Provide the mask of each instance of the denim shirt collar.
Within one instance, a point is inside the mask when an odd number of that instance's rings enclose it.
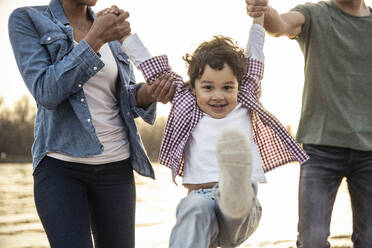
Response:
[[[49,4],[49,8],[53,18],[59,21],[64,25],[70,24],[65,14],[62,6],[60,2],[60,0],[51,0]],[[88,7],[87,12],[88,10],[88,15],[93,19],[95,19],[96,16],[91,7]]]

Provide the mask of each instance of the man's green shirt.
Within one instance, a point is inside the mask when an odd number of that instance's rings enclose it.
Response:
[[[331,1],[315,3],[308,3],[296,6],[292,11],[297,11],[303,14],[306,20],[299,35],[295,38],[298,42],[304,55],[305,63],[305,78],[302,103],[301,117],[297,134],[297,141],[301,143],[333,146],[350,148],[360,150],[372,150],[372,15],[361,17],[353,16],[342,11]]]

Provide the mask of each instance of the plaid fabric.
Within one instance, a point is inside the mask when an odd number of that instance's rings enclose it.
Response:
[[[251,113],[253,132],[254,139],[257,145],[263,164],[263,168],[265,172],[269,171],[284,164],[295,161],[302,163],[308,159],[307,155],[290,135],[282,125],[272,114],[265,110],[259,100],[261,93],[260,83],[263,76],[263,63],[252,58],[247,58],[247,70],[243,78],[242,84],[238,96],[238,102],[249,109]],[[160,163],[172,169],[173,181],[177,175],[183,176],[183,151],[187,141],[191,133],[202,117],[203,113],[198,106],[195,98],[180,76],[172,72],[166,56],[158,56],[150,59],[140,64],[139,67],[148,83],[151,84],[163,73],[171,73],[176,84],[176,92],[172,101],[172,107],[167,122],[160,152]]]

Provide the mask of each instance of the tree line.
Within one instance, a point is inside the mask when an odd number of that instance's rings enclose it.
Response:
[[[31,161],[31,147],[34,138],[33,133],[33,125],[36,113],[36,109],[27,96],[24,96],[17,101],[12,108],[5,106],[4,99],[0,97],[0,156],[1,160],[12,161]]]

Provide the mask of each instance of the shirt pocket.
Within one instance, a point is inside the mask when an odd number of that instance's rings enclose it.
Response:
[[[124,64],[125,65],[129,66],[130,62],[129,63],[128,56],[126,54],[122,53],[118,53],[117,55],[116,53],[116,57],[119,62]]]
[[[48,51],[50,55],[51,60],[53,64],[59,61],[71,50],[72,46],[72,42],[69,42],[68,36],[66,34],[58,32],[54,32],[50,33],[47,33],[42,36],[40,40],[40,44],[45,47]]]

